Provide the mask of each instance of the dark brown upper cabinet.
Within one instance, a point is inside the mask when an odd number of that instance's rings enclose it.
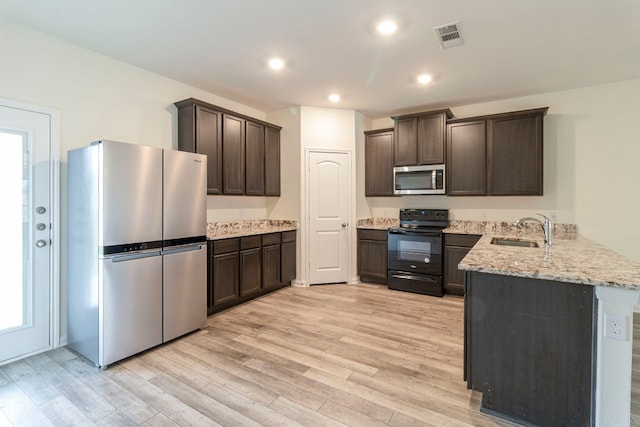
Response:
[[[264,195],[265,191],[265,126],[248,121],[246,121],[246,153],[245,157],[246,175],[246,189],[245,194],[250,195]]]
[[[245,194],[245,120],[228,114],[223,114],[223,182],[224,194],[231,194],[238,195]]]
[[[448,195],[486,195],[486,121],[469,121],[447,125],[447,159],[445,187]]]
[[[549,107],[535,109],[461,119],[450,120],[447,125],[447,195],[454,196],[489,195],[501,196],[510,195],[543,195],[543,118]]]
[[[547,111],[545,107],[544,111],[538,110],[494,118],[487,121],[489,170],[488,178],[491,195],[543,195],[543,118]]]
[[[190,98],[174,103],[178,110],[178,150],[207,154],[208,161],[208,194],[280,196],[280,135],[281,127],[233,112],[195,99]]]
[[[365,196],[394,196],[393,181],[393,148],[394,128],[375,130],[365,132]]]
[[[175,103],[178,109],[178,150],[192,152],[207,155],[207,194],[219,194],[223,193],[222,182],[222,114],[215,110],[190,102]]]
[[[280,131],[281,130],[269,127],[265,127],[265,167],[264,171],[265,183],[265,190],[264,194],[267,196],[280,196],[280,188],[281,184],[280,175],[281,171],[280,164]]]
[[[441,110],[392,117],[395,122],[394,159],[394,166],[412,166],[417,165],[440,164],[445,162],[446,121],[453,116],[449,109]]]

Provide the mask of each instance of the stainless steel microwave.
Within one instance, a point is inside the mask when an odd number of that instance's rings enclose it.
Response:
[[[394,194],[399,195],[416,195],[439,194],[445,194],[445,164],[439,164],[437,165],[405,166],[394,168]]]

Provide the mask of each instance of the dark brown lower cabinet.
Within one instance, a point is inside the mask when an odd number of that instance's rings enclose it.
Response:
[[[292,280],[296,279],[296,231],[287,231],[282,233],[281,248],[281,279],[283,286],[290,285]]]
[[[594,323],[596,306],[594,286],[474,272],[466,272],[465,316],[465,375],[467,387],[482,393],[481,410],[529,425],[544,426],[594,426],[595,404],[595,345],[596,341]]]
[[[387,234],[387,230],[362,229],[358,229],[358,245],[357,249],[358,263],[358,272],[361,281],[387,284],[387,265],[388,261]]]
[[[280,287],[281,283],[281,238],[280,233],[273,233],[262,236],[263,245],[262,250],[262,256],[263,272],[262,283],[264,289],[274,289]]]
[[[446,294],[464,295],[464,272],[458,269],[458,265],[480,238],[480,235],[454,234],[444,233],[444,290]]]
[[[241,237],[240,268],[240,296],[243,297],[257,293],[262,290],[262,279],[261,275],[262,271],[261,256],[261,241],[260,236]]]
[[[287,231],[280,233],[273,233],[235,238],[208,241],[209,260],[208,271],[208,314],[210,315],[288,285],[296,276],[296,231]]]
[[[208,242],[209,256],[208,277],[209,275],[208,292],[208,314],[212,313],[216,307],[223,306],[235,303],[240,298],[239,289],[239,239],[235,238]],[[214,282],[216,286],[212,286]]]

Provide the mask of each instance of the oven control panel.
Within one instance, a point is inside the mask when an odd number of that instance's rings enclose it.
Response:
[[[423,220],[428,221],[432,220],[439,221],[448,221],[449,211],[445,209],[427,209],[409,208],[404,209],[400,209],[399,220]]]

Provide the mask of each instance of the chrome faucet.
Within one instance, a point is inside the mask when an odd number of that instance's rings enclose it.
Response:
[[[534,222],[539,224],[543,229],[545,238],[545,242],[546,246],[551,246],[552,242],[552,224],[550,219],[546,216],[542,214],[538,213],[543,219],[543,222],[539,219],[532,217],[525,217],[521,218],[514,222],[514,226],[520,228],[523,223],[528,222]]]

